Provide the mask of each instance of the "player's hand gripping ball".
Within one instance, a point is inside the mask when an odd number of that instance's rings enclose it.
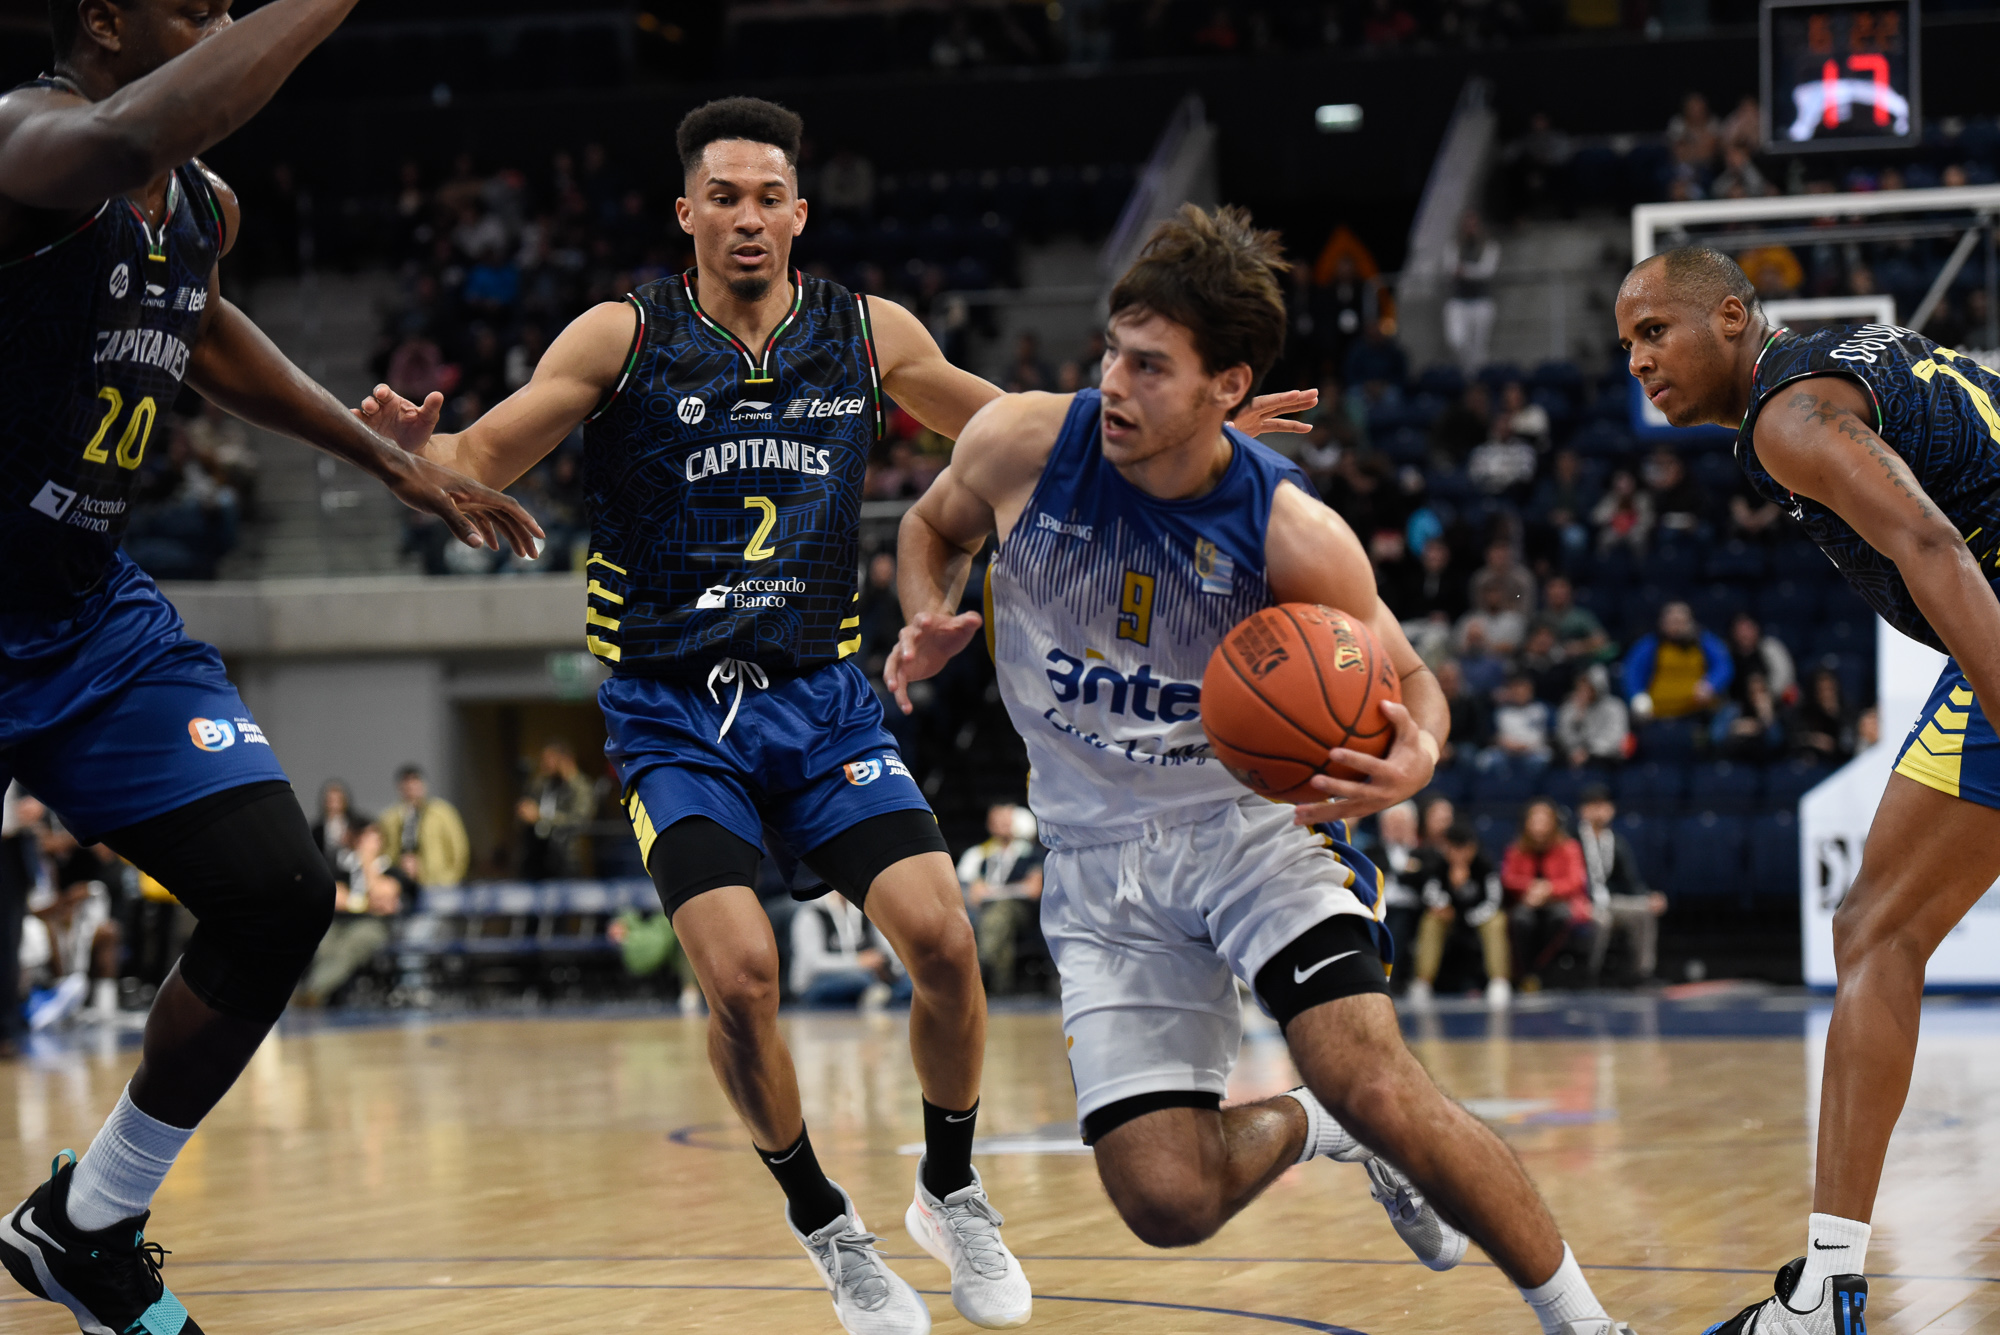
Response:
[[[1212,655],[1202,681],[1201,719],[1216,755],[1238,780],[1263,796],[1290,804],[1326,800],[1308,781],[1318,773],[1349,780],[1365,777],[1328,759],[1332,748],[1345,748],[1379,757],[1387,753],[1396,734],[1381,705],[1401,699],[1400,679],[1379,642],[1366,625],[1334,609],[1310,604],[1286,604],[1261,610],[1232,629]]]

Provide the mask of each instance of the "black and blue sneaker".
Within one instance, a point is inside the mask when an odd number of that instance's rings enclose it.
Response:
[[[51,1177],[0,1223],[0,1261],[22,1286],[37,1297],[64,1305],[71,1311],[84,1335],[202,1335],[200,1328],[164,1284],[159,1270],[168,1251],[143,1239],[150,1211],[96,1232],[77,1231],[67,1220],[66,1207],[77,1156],[67,1149],[54,1160]]]
[[[1783,1267],[1776,1276],[1773,1297],[1746,1308],[1735,1317],[1708,1327],[1701,1335],[1866,1335],[1865,1316],[1868,1288],[1866,1279],[1860,1275],[1838,1275],[1824,1281],[1818,1294],[1810,1295],[1815,1305],[1802,1311],[1793,1304],[1802,1296],[1796,1292],[1806,1261],[1802,1256]]]

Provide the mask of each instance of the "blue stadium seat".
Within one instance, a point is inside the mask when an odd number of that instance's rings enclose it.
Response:
[[[1636,811],[1621,811],[1614,822],[1614,828],[1626,837],[1633,850],[1641,877],[1650,885],[1663,888],[1672,871],[1673,849],[1671,837],[1674,821],[1670,818],[1653,817]]]
[[[1685,541],[1662,541],[1655,547],[1644,569],[1649,580],[1672,592],[1684,593],[1697,581],[1702,563],[1702,552],[1693,542]]]
[[[1691,593],[1688,600],[1698,623],[1717,634],[1726,636],[1729,625],[1737,611],[1746,609],[1749,601],[1746,591],[1735,585],[1722,584],[1706,586]]]
[[[1443,797],[1457,805],[1462,805],[1467,797],[1473,772],[1470,766],[1462,763],[1438,767],[1435,771],[1431,784],[1419,797],[1420,803],[1434,796]]]
[[[1494,766],[1475,774],[1469,794],[1471,801],[1484,804],[1522,805],[1541,793],[1541,771],[1537,768],[1507,764]]]
[[[1511,381],[1526,381],[1527,375],[1519,365],[1509,362],[1493,362],[1482,367],[1477,373],[1477,380],[1488,388],[1489,392],[1497,396],[1506,384]]]
[[[1697,738],[1697,723],[1688,719],[1672,719],[1643,724],[1637,731],[1637,754],[1644,759],[1665,763],[1688,762],[1695,757]]]
[[[1478,810],[1469,817],[1469,821],[1478,837],[1481,847],[1497,864],[1507,846],[1516,835],[1518,821],[1509,814],[1488,810]]]
[[[1791,760],[1769,767],[1764,775],[1764,794],[1767,808],[1774,810],[1794,809],[1805,793],[1828,777],[1832,771],[1807,760]]]
[[[1749,836],[1749,867],[1753,893],[1756,897],[1772,900],[1795,899],[1799,892],[1800,858],[1798,829],[1795,817],[1791,811],[1776,811],[1756,818],[1752,823]]]
[[[1783,541],[1776,544],[1772,553],[1774,574],[1783,579],[1819,580],[1835,568],[1822,552],[1811,542],[1801,541]]]
[[[1711,546],[1706,553],[1703,564],[1703,576],[1710,580],[1729,580],[1748,581],[1764,578],[1768,569],[1768,553],[1762,546],[1733,540]]]
[[[1465,378],[1457,366],[1440,364],[1427,367],[1418,377],[1415,384],[1420,392],[1433,394],[1448,398],[1456,398],[1465,389]]]
[[[1574,811],[1581,789],[1594,785],[1610,786],[1610,774],[1601,767],[1590,766],[1574,769],[1563,766],[1552,766],[1542,774],[1541,795],[1547,796],[1568,811]]]
[[[1530,386],[1537,389],[1550,389],[1566,394],[1573,400],[1581,396],[1584,380],[1581,369],[1574,363],[1568,361],[1548,360],[1537,365],[1529,379]]]
[[[1689,805],[1703,809],[1744,814],[1759,807],[1764,777],[1756,767],[1723,760],[1698,764],[1692,772],[1689,781]]]
[[[1609,456],[1630,454],[1636,445],[1629,431],[1602,417],[1579,428],[1571,438],[1568,446],[1583,456]]]
[[[1663,763],[1657,760],[1643,760],[1620,769],[1613,783],[1614,795],[1621,808],[1656,816],[1675,815],[1681,810],[1687,794],[1687,770],[1680,764]]]
[[[1665,887],[1671,892],[1686,897],[1721,897],[1746,893],[1745,852],[1749,822],[1746,817],[1704,811],[1683,818],[1674,825],[1674,867]]]
[[[1817,622],[1823,601],[1819,586],[1790,579],[1780,579],[1760,586],[1756,596],[1755,611],[1760,621],[1802,623]]]

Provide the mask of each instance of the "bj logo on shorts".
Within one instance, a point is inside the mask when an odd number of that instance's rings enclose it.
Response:
[[[233,720],[197,718],[189,720],[188,730],[191,741],[199,749],[205,752],[218,752],[229,749],[237,743],[270,745],[258,724],[246,719]]]
[[[881,778],[886,773],[911,779],[910,773],[896,752],[887,752],[879,758],[852,762],[843,767],[848,782],[854,786],[866,786]]]

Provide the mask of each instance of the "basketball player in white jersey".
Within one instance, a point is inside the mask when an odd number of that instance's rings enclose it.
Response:
[[[997,531],[985,622],[1004,700],[1031,756],[1030,800],[1049,848],[1041,918],[1062,982],[1063,1019],[1082,1127],[1110,1199],[1137,1236],[1163,1248],[1205,1241],[1293,1163],[1317,1156],[1363,1160],[1403,1239],[1434,1269],[1455,1264],[1470,1234],[1522,1290],[1547,1335],[1630,1335],[1606,1316],[1528,1177],[1494,1134],[1438,1090],[1403,1043],[1384,978],[1378,873],[1324,823],[1361,817],[1406,799],[1428,783],[1450,720],[1442,692],[1378,597],[1369,560],[1353,533],[1285,459],[1224,424],[1279,355],[1285,324],[1277,240],[1235,209],[1209,215],[1191,206],[1160,227],[1113,292],[1101,391],[1008,396],[984,407],[960,436],[951,466],[905,518],[900,541],[901,599],[910,622],[888,664],[888,683],[907,707],[906,684],[934,674],[982,625],[978,614],[954,615],[973,554]],[[1365,781],[1313,780],[1327,800],[1294,808],[1250,795],[1209,752],[1200,723],[1200,679],[1211,652],[1233,625],[1260,608],[1288,601],[1331,605],[1370,625],[1400,675],[1405,706],[1386,705],[1397,734],[1386,758],[1331,752]],[[1280,1024],[1306,1087],[1257,1104],[1219,1107],[1240,1043],[1237,977]]]

